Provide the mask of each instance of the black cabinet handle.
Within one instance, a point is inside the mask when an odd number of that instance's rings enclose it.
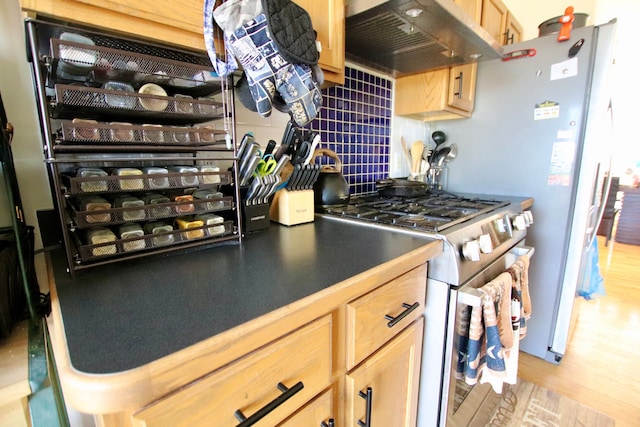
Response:
[[[322,422],[321,422],[320,426],[323,427],[335,427],[334,420],[333,418],[332,418],[328,420],[328,423]]]
[[[458,76],[454,78],[456,79],[454,80],[458,80],[458,91],[453,93],[455,97],[456,95],[458,99],[462,99],[463,85],[463,72],[460,72]]]
[[[507,31],[502,35],[505,35],[505,44],[512,44],[514,43],[514,39],[515,33],[514,33],[510,35],[510,31],[508,28]]]
[[[257,422],[293,396],[298,392],[304,388],[303,382],[299,382],[289,389],[283,383],[278,383],[277,388],[283,393],[254,414],[248,418],[244,415],[240,409],[236,410],[234,414],[237,419],[242,422],[236,426],[239,427],[246,427],[251,426]]]
[[[406,310],[396,317],[389,315],[390,314],[385,315],[385,319],[389,321],[386,325],[390,328],[394,326],[409,314],[420,306],[419,302],[415,302],[412,306],[406,303],[401,304]]]
[[[361,427],[371,427],[371,423],[372,401],[372,388],[368,387],[365,394],[363,391],[359,391],[359,396],[365,399],[366,404],[365,421],[358,420],[358,425]]]

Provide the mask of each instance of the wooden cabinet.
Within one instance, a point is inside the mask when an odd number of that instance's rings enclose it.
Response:
[[[474,106],[475,90],[477,71],[477,64],[474,63],[403,77],[396,80],[395,95],[395,115],[405,116],[428,121],[443,120],[470,117]]]
[[[133,2],[121,0],[20,0],[22,9],[33,16],[52,17],[66,21],[85,24],[101,29],[126,33],[178,46],[201,50],[205,50],[203,34],[203,14],[204,0],[140,0]],[[323,50],[319,62],[325,73],[325,81],[340,84],[344,83],[344,0],[326,0],[322,3],[307,0],[296,1],[309,12]]]
[[[290,418],[278,426],[281,427],[295,427],[308,426],[319,427],[324,423],[328,426],[331,419],[335,421],[334,398],[334,394],[332,389],[330,389],[324,393],[300,410]]]
[[[325,75],[325,81],[341,85],[344,84],[345,50],[345,4],[344,0],[327,0],[323,1],[311,0],[293,0],[299,5],[305,9],[311,17],[314,28],[317,33],[317,39],[321,45],[319,64],[323,70]]]
[[[326,316],[292,333],[230,366],[215,372],[187,387],[156,402],[133,416],[135,426],[188,426],[205,425],[215,419],[217,425],[230,426],[245,418],[255,417],[268,408],[273,408],[261,420],[262,425],[274,425],[294,412],[330,384],[331,370],[331,316]]]
[[[517,43],[521,41],[523,31],[521,26],[515,18],[509,11],[501,0],[484,0],[482,7],[482,17],[481,24],[501,45],[507,45]]]
[[[347,368],[352,369],[408,325],[421,316],[424,308],[426,292],[423,279],[427,273],[425,268],[418,268],[375,290],[347,304]]]
[[[482,0],[453,0],[459,6],[471,17],[477,22],[479,23],[481,22],[482,4]]]
[[[416,425],[417,400],[419,387],[419,367],[421,359],[422,338],[424,319],[420,318],[377,352],[356,369],[347,375],[346,427],[357,427],[361,425],[378,426],[412,427]]]

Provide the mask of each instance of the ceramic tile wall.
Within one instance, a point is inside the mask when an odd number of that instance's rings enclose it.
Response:
[[[320,133],[323,146],[336,152],[343,162],[343,173],[350,185],[350,194],[361,194],[375,191],[375,180],[389,176],[393,81],[352,67],[345,67],[345,86],[333,87],[323,90],[323,106],[318,117],[311,123],[310,128]],[[334,163],[326,159],[322,159],[322,163]]]

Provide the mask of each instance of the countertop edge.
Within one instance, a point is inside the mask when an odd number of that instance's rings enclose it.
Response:
[[[51,262],[47,258],[47,273],[51,289],[52,312],[47,320],[58,371],[66,401],[74,408],[82,412],[100,414],[132,410],[154,401],[175,388],[176,369],[181,372],[180,378],[189,383],[213,371],[303,325],[329,312],[338,305],[379,286],[403,273],[421,265],[442,252],[442,242],[438,240],[426,241],[425,245],[396,258],[306,297],[159,359],[131,370],[108,374],[90,374],[79,371],[72,366],[64,329],[64,324],[57,294]],[[247,341],[241,338],[258,331],[262,341],[252,341],[251,347],[246,348]],[[283,330],[291,325],[296,327]]]

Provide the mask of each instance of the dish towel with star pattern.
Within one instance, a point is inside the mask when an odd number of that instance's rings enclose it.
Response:
[[[517,377],[517,366],[518,340],[514,340],[511,319],[511,301],[512,275],[505,271],[493,280],[478,289],[481,295],[481,306],[472,307],[469,323],[469,330],[464,375],[466,384],[475,385],[479,379],[481,383],[490,383],[496,393],[501,393],[504,381],[515,385],[515,377]],[[509,345],[503,347],[503,341]]]

